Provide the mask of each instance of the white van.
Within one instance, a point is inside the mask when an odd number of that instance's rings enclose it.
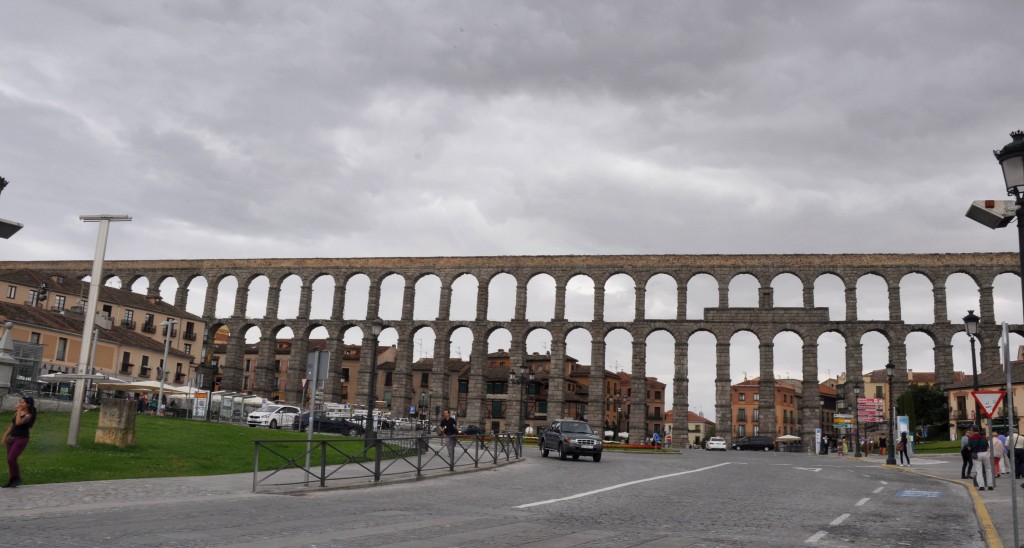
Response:
[[[272,429],[278,429],[285,425],[291,428],[295,419],[301,412],[299,408],[287,405],[267,405],[259,409],[250,413],[247,418],[247,423],[250,427],[263,426],[267,426]]]

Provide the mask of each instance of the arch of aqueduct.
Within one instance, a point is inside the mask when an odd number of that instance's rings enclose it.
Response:
[[[801,437],[809,444],[819,423],[817,340],[822,334],[837,333],[846,343],[846,397],[850,398],[863,370],[860,339],[867,333],[880,333],[889,343],[889,359],[896,367],[894,387],[897,397],[907,388],[906,336],[922,332],[934,341],[934,370],[940,387],[953,379],[952,337],[963,328],[947,321],[945,282],[953,274],[967,274],[979,287],[981,366],[998,364],[999,327],[993,322],[993,281],[1001,274],[1019,275],[1016,253],[967,253],[957,254],[517,256],[485,257],[162,260],[106,261],[103,282],[118,276],[126,288],[145,277],[152,293],[168,278],[178,282],[173,304],[185,309],[191,280],[203,277],[209,282],[202,315],[208,324],[210,337],[222,325],[231,330],[222,388],[241,388],[245,331],[256,326],[263,335],[255,387],[268,389],[273,372],[263,366],[274,363],[274,335],[287,326],[295,333],[289,364],[304,364],[309,333],[319,327],[326,328],[331,355],[341,356],[342,336],[348,328],[361,327],[364,362],[356,390],[357,401],[365,401],[373,340],[367,325],[379,317],[381,281],[395,274],[405,280],[399,320],[383,322],[398,332],[394,403],[401,410],[412,401],[411,373],[414,334],[427,326],[435,332],[434,368],[430,376],[431,407],[449,405],[447,392],[451,333],[468,327],[473,337],[467,422],[482,423],[485,387],[483,377],[489,335],[500,328],[512,333],[510,356],[513,364],[524,360],[526,336],[541,328],[551,333],[552,371],[564,366],[566,337],[574,330],[585,330],[593,341],[587,418],[595,427],[603,427],[605,338],[615,330],[625,330],[632,338],[632,405],[646,410],[646,339],[652,332],[665,331],[674,339],[673,429],[687,431],[688,387],[688,341],[695,333],[708,332],[716,339],[715,418],[720,433],[731,431],[729,340],[735,333],[750,332],[759,340],[760,430],[774,432],[773,338],[783,332],[795,333],[802,341]],[[605,321],[605,281],[623,273],[642,289],[655,275],[667,275],[682,289],[695,276],[708,275],[718,282],[718,306],[705,309],[703,319],[686,319],[686,289],[676,290],[677,310],[675,319],[648,319],[645,314],[645,291],[636,291],[634,321]],[[909,274],[922,274],[933,286],[934,323],[912,324],[901,321],[900,281]],[[857,320],[857,281],[867,275],[878,275],[888,287],[889,320]],[[527,281],[545,273],[555,280],[554,318],[547,322],[526,321]],[[516,279],[515,311],[511,321],[487,320],[490,281],[503,273]],[[593,321],[566,320],[566,284],[579,275],[594,281]],[[814,281],[829,274],[839,278],[845,288],[846,319],[830,319],[828,308],[814,306]],[[439,314],[434,320],[413,320],[415,281],[432,274],[440,280]],[[466,275],[478,281],[475,320],[453,320],[450,316],[453,282]],[[347,281],[358,274],[370,278],[367,318],[343,319]],[[0,269],[39,269],[87,278],[92,268],[89,261],[0,262]],[[729,308],[729,281],[740,275],[754,276],[760,286],[757,307]],[[793,275],[802,285],[801,307],[775,307],[771,282],[780,275]],[[310,318],[313,283],[324,275],[336,282],[329,319]],[[282,280],[294,276],[301,280],[298,316],[292,320],[277,318]],[[249,283],[263,275],[271,282],[264,318],[245,318]],[[215,317],[219,281],[232,276],[239,280],[234,309],[230,317]],[[548,415],[561,416],[564,410],[564,378],[552,374],[548,390]],[[300,366],[288,368],[286,396],[297,401],[303,371]],[[645,417],[638,413],[630,417],[630,439],[643,439]],[[1022,325],[1012,325],[1010,331],[1022,334]],[[331,369],[340,368],[340,359],[332,360]]]

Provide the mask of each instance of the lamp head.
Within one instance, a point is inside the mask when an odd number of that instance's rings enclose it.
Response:
[[[887,363],[885,367],[887,376],[890,380],[892,378],[894,373],[895,367],[895,365],[890,362],[891,363]]]
[[[1018,196],[1024,184],[1024,132],[1018,130],[1011,133],[1012,142],[1008,144],[998,151],[993,151],[994,156],[1000,164],[1003,170],[1004,181],[1009,195]]]
[[[383,325],[377,322],[373,322],[370,327],[372,333],[375,337],[380,335],[383,330]]]
[[[974,314],[974,310],[969,310],[968,314],[963,319],[965,330],[969,336],[973,337],[973,336],[977,335],[979,322],[981,318]]]

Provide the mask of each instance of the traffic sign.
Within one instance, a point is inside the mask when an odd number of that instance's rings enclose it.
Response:
[[[1004,397],[1005,393],[1001,391],[972,391],[972,394],[986,416],[990,418],[996,410]]]

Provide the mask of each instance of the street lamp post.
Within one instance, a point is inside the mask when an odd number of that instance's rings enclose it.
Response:
[[[854,456],[858,458],[863,456],[860,449],[859,409],[860,387],[856,384],[853,388],[854,396],[854,417],[855,421],[854,434],[852,437],[855,448]]]
[[[157,409],[158,415],[164,415],[164,411],[162,405],[163,399],[164,383],[167,375],[168,365],[169,350],[172,328],[177,322],[174,318],[169,318],[161,324],[165,331],[165,341],[161,371],[157,403]]]
[[[375,322],[371,324],[371,332],[373,337],[370,372],[368,383],[368,400],[366,420],[364,432],[365,436],[366,446],[369,447],[373,444],[376,436],[374,428],[373,411],[375,407],[376,397],[376,379],[378,360],[378,354],[379,336],[383,329],[381,324]]]
[[[510,384],[519,384],[519,421],[518,428],[521,433],[525,430],[525,388],[526,384],[534,380],[534,374],[525,363],[518,365],[519,373],[510,370],[509,379]]]
[[[890,362],[885,365],[888,384],[888,399],[887,404],[889,417],[888,424],[888,434],[889,440],[887,450],[887,454],[886,465],[896,465],[895,452],[894,421],[893,404],[893,377],[895,369],[895,365]]]
[[[978,330],[980,318],[974,314],[974,310],[969,310],[968,315],[963,318],[965,327],[965,331],[969,336],[971,352],[973,381],[972,386],[974,393],[979,390],[977,363],[975,344],[975,340]],[[980,406],[975,398],[975,417],[974,421],[976,430],[981,432],[980,417]]]
[[[80,216],[80,220],[87,222],[100,222],[91,274],[85,316],[83,324],[82,341],[77,368],[78,375],[85,375],[90,353],[91,336],[95,325],[95,319],[100,287],[102,283],[102,268],[105,254],[110,222],[123,221],[131,221],[132,217],[125,215],[86,215]],[[67,444],[71,446],[77,446],[84,403],[85,379],[81,378],[76,380],[70,417]]]

